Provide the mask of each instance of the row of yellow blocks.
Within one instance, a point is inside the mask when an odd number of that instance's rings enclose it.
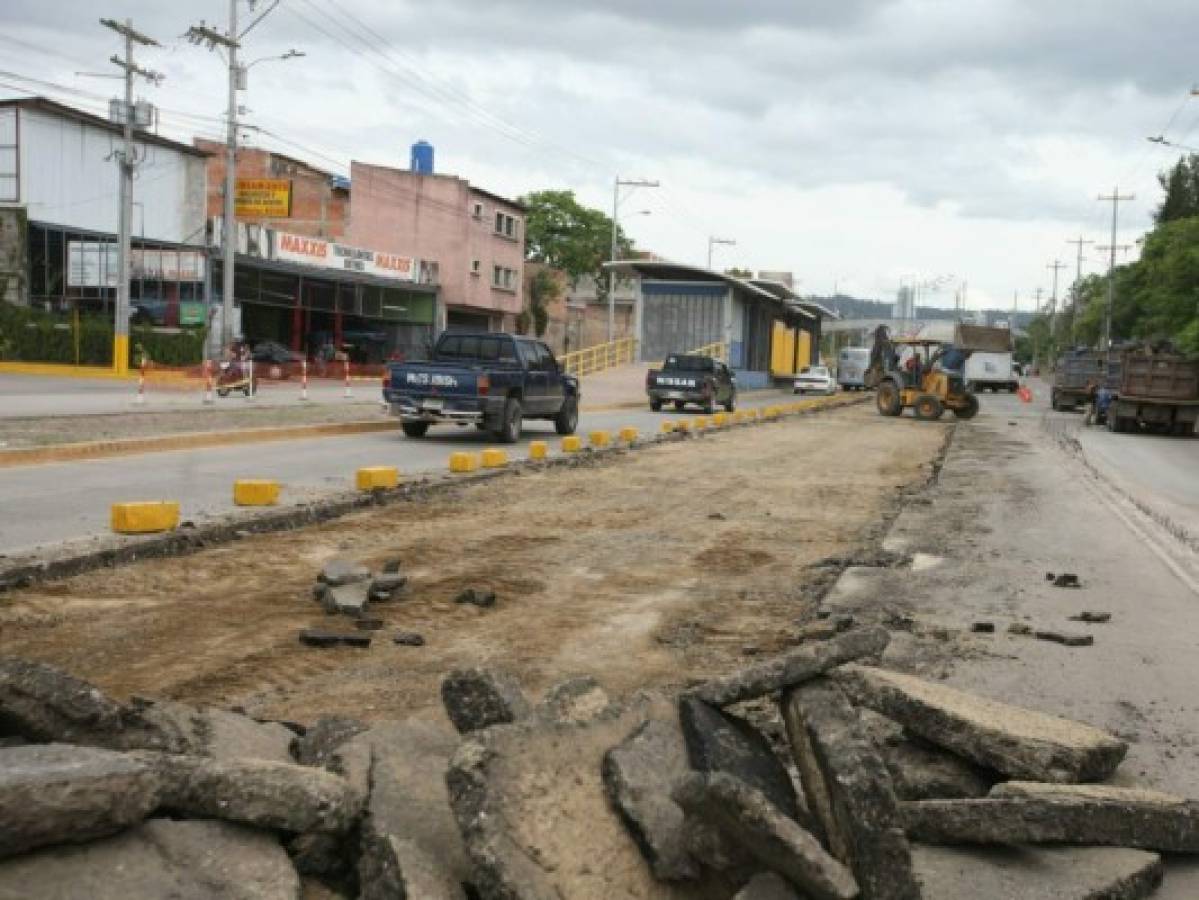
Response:
[[[114,532],[129,534],[152,533],[172,530],[178,526],[180,517],[179,503],[174,501],[141,501],[113,504],[111,508],[111,527]],[[701,431],[761,420],[771,420],[799,412],[811,406],[811,401],[806,401],[699,417],[693,420],[681,419],[662,422],[663,433]],[[278,503],[281,488],[278,482],[267,480],[237,480],[234,484],[234,503],[239,506],[268,506]],[[450,455],[449,468],[452,473],[468,473],[483,468],[501,468],[509,462],[506,450],[490,448],[479,453],[457,452]],[[362,491],[395,489],[399,483],[399,471],[395,466],[360,467],[356,473],[356,487]],[[591,447],[599,449],[612,445],[611,431],[591,431],[587,437]],[[529,446],[529,459],[536,460],[548,459],[549,445],[544,441],[532,441]],[[571,435],[561,439],[561,451],[568,454],[583,450],[582,438]],[[618,432],[619,440],[629,445],[637,440],[638,429],[626,426]]]

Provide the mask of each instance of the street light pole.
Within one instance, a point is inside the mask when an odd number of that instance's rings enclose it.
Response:
[[[236,235],[235,199],[236,179],[237,117],[237,29],[237,0],[230,0],[228,35],[228,111],[223,215],[222,322],[221,351],[228,351],[232,344],[233,334],[232,322],[234,302]]]
[[[718,244],[722,245],[736,246],[736,241],[731,239],[727,239],[713,236],[709,236],[708,241],[708,263],[707,268],[711,271],[713,256],[713,247]]]
[[[659,181],[637,180],[622,180],[618,175],[614,181],[614,195],[612,220],[611,251],[610,255],[612,262],[617,262],[618,244],[618,221],[621,187],[659,187]],[[610,268],[608,283],[608,325],[607,330],[608,344],[615,340],[615,295],[616,273],[614,268]]]

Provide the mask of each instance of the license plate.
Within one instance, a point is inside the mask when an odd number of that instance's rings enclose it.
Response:
[[[432,412],[441,412],[444,408],[444,400],[425,400],[422,404],[422,409]]]
[[[685,395],[683,393],[676,391],[671,391],[666,394],[666,399],[685,399]]]

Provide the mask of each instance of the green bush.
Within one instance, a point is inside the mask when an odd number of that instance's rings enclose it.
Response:
[[[0,359],[31,362],[76,364],[76,343],[75,326],[72,317],[58,316],[39,310],[0,304]],[[138,326],[130,329],[130,366],[137,366],[140,362],[138,351],[143,348],[155,365],[175,367],[197,365],[202,361],[204,334],[202,329],[188,329],[177,333],[156,331],[151,327]],[[108,366],[112,365],[113,323],[106,317],[88,315],[78,318],[78,362],[83,365]]]

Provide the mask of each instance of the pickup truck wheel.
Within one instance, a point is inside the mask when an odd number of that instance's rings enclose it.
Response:
[[[556,432],[560,435],[570,435],[575,432],[578,422],[578,397],[567,397],[554,420]]]
[[[661,411],[662,406],[662,401],[659,399],[650,399],[650,409],[655,412]]]
[[[429,422],[403,422],[401,426],[406,437],[413,438],[422,438],[427,434],[429,427]]]
[[[736,407],[736,394],[734,393],[730,395],[729,400],[724,404],[724,405],[727,412],[731,413],[735,411]]]
[[[523,413],[520,401],[513,397],[509,397],[505,404],[500,428],[497,434],[498,438],[504,443],[516,443],[520,438],[522,431]]]

